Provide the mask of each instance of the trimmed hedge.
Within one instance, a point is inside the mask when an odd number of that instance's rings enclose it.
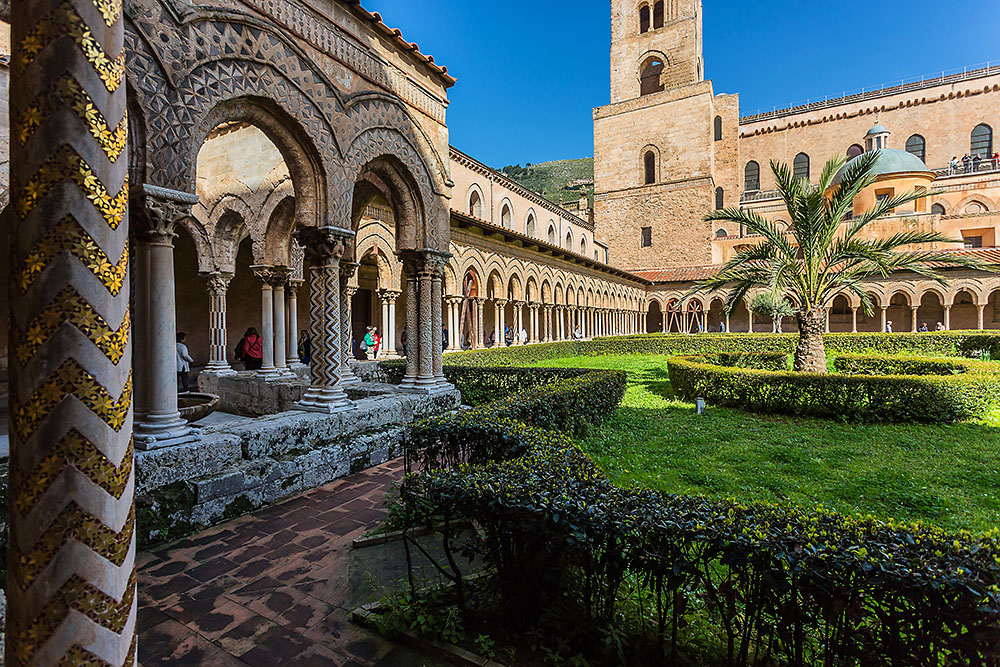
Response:
[[[507,369],[511,377],[537,384],[525,390],[509,394],[500,399],[473,409],[432,418],[416,423],[409,428],[403,444],[407,470],[418,468],[437,468],[461,462],[482,462],[490,460],[503,460],[525,453],[528,443],[543,438],[538,428],[548,428],[583,436],[590,424],[598,424],[616,410],[622,399],[626,388],[626,374],[620,371],[575,371],[576,375],[542,385],[538,380],[553,377],[547,373],[538,373],[538,377],[531,378],[532,373],[547,369]]]
[[[692,335],[676,334],[657,334],[611,338],[600,338],[590,341],[568,341],[535,345],[450,353],[445,355],[445,364],[484,367],[529,365],[557,358],[577,356],[642,355],[685,355],[727,353],[732,354],[793,353],[798,334],[709,334]],[[983,351],[1000,360],[1000,331],[992,332],[964,332],[827,334],[824,338],[828,351],[834,353],[876,353],[890,355],[909,353],[928,356],[969,357]]]
[[[932,375],[945,376],[972,373],[981,373],[994,374],[1000,372],[1000,364],[996,364],[974,360],[948,357],[887,356],[848,354],[834,358],[834,368],[840,373],[850,375],[862,375],[883,376],[887,375],[928,376]]]
[[[967,370],[959,375],[880,375],[838,374],[814,375],[720,366],[704,356],[678,356],[667,361],[672,388],[682,397],[689,400],[701,397],[714,404],[766,413],[777,413],[867,422],[898,422],[913,421],[939,423],[980,418],[1000,403],[1000,378],[988,364],[955,361],[953,367]],[[880,364],[890,372],[921,367],[944,369],[948,364],[939,359],[931,361],[850,356],[840,363],[844,369],[871,370]]]
[[[580,607],[559,631],[599,652],[602,630],[619,627],[619,660],[626,664],[660,664],[677,659],[679,632],[693,623],[717,629],[730,665],[997,665],[1000,654],[1000,530],[976,537],[966,532],[949,533],[923,524],[900,525],[818,511],[660,494],[647,489],[619,489],[566,436],[507,419],[483,420],[485,413],[445,423],[417,425],[410,452],[443,467],[406,478],[400,500],[413,528],[443,524],[445,561],[440,571],[453,573],[463,611],[481,608],[482,600],[467,602],[459,564],[476,555],[488,565],[490,604],[499,606],[507,623],[527,628],[569,604]],[[480,529],[474,536],[451,539],[448,527],[464,520],[473,520]],[[441,438],[462,449],[461,456],[442,457]],[[622,592],[625,580],[640,582],[644,595]],[[446,466],[468,460],[482,465]],[[624,637],[627,628],[641,637]]]

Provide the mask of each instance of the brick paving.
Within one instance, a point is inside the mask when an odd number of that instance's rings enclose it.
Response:
[[[385,512],[383,504],[388,486],[402,476],[402,463],[398,459],[253,514],[240,518],[139,556],[139,660],[142,665],[288,667],[326,666],[433,667],[443,664],[351,623],[348,617],[357,601],[351,599],[349,576],[352,541],[370,529]]]

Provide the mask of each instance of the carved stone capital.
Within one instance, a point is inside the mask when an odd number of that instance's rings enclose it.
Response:
[[[210,273],[208,274],[202,274],[206,281],[207,288],[211,294],[224,294],[228,289],[230,283],[234,276],[232,273]]]
[[[340,264],[340,275],[342,279],[349,280],[355,276],[360,265],[356,262],[350,261],[342,261]]]
[[[172,245],[173,239],[176,235],[174,228],[183,218],[191,216],[193,207],[198,201],[198,196],[187,193],[165,189],[147,184],[143,186],[141,195],[143,219],[147,222],[141,233],[145,240],[152,243]]]
[[[401,294],[401,291],[384,289],[377,292],[378,295],[381,300],[391,304],[395,302]]]
[[[304,228],[296,232],[296,238],[303,247],[307,258],[315,264],[339,263],[354,240],[354,233],[349,230],[331,227],[323,228]]]
[[[290,270],[286,267],[266,265],[255,265],[250,267],[255,276],[265,285],[272,288],[279,287],[283,287],[288,283],[289,279]]]

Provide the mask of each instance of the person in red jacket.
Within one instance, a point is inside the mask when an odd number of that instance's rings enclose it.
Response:
[[[251,327],[246,332],[240,344],[238,357],[244,364],[245,370],[249,371],[254,370],[259,370],[262,366],[262,340],[255,328]]]

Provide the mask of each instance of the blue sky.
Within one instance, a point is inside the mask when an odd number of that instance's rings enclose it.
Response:
[[[610,9],[608,0],[362,0],[367,10],[380,12],[388,25],[396,28],[460,80],[450,92],[448,119],[452,144],[493,167],[593,155],[592,108],[609,102]],[[1000,14],[993,0],[911,0],[900,13],[898,0],[842,0],[837,3],[778,0],[760,3],[730,0],[704,0],[706,77],[713,79],[715,92],[739,93],[743,115],[882,84],[1000,60]]]

